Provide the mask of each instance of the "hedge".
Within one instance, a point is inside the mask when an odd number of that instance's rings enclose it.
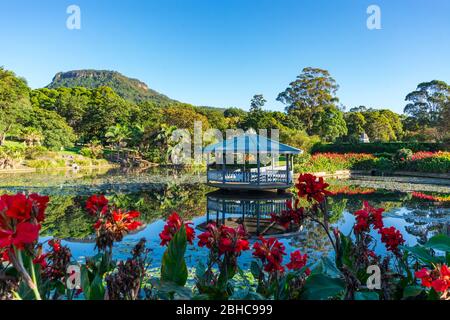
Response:
[[[374,154],[387,153],[392,154],[397,153],[398,150],[403,149],[409,149],[414,152],[425,151],[429,151],[433,152],[440,151],[450,151],[449,145],[444,143],[432,143],[410,142],[391,142],[387,143],[377,142],[372,143],[345,143],[323,144],[317,144],[312,147],[311,152],[312,154],[319,153],[365,153]]]

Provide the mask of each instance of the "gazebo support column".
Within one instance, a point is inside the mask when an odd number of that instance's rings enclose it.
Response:
[[[226,180],[226,173],[225,154],[223,154],[222,157],[222,174],[223,184],[225,184]]]
[[[260,155],[258,151],[257,156],[257,184],[260,185]]]
[[[286,154],[286,184],[289,185],[290,183],[289,175],[290,169],[290,155],[288,154]]]

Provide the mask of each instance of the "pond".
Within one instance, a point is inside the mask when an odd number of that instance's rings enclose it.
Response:
[[[7,175],[0,175],[0,194],[16,192],[36,192],[49,195],[51,199],[44,224],[41,231],[43,241],[56,237],[65,240],[62,242],[71,248],[74,258],[81,260],[95,253],[92,230],[93,219],[84,211],[85,201],[89,195],[97,193],[105,194],[117,207],[141,211],[145,227],[136,233],[126,236],[122,242],[116,244],[114,252],[118,259],[126,258],[134,245],[142,238],[146,238],[148,247],[152,250],[152,266],[159,266],[164,248],[160,247],[159,235],[164,225],[164,219],[173,212],[178,212],[184,219],[191,220],[196,228],[196,234],[202,233],[200,229],[207,219],[228,223],[233,219],[243,218],[247,224],[252,223],[255,230],[251,242],[255,240],[257,232],[264,232],[263,218],[269,214],[283,209],[291,194],[278,194],[274,192],[258,193],[234,193],[220,192],[204,185],[205,179],[204,173],[198,172],[163,169],[154,169],[140,172],[115,170],[80,172],[47,172]],[[330,189],[334,194],[329,200],[328,204],[332,214],[331,222],[345,233],[349,233],[354,221],[352,213],[361,208],[363,200],[367,200],[372,206],[385,208],[385,226],[394,226],[402,232],[408,245],[423,244],[432,236],[439,233],[450,235],[450,182],[443,180],[420,180],[405,178],[358,177],[345,180],[329,179]],[[278,235],[286,247],[287,253],[298,249],[307,253],[312,261],[324,254],[331,254],[332,250],[322,229],[313,223],[308,223],[292,233]],[[188,246],[187,265],[193,267],[209,253],[197,246]],[[239,260],[242,267],[248,267],[251,260],[251,253],[245,252]],[[258,221],[254,212],[259,212],[262,220]],[[383,253],[384,246],[377,246],[379,253]],[[380,242],[378,234],[373,236]]]

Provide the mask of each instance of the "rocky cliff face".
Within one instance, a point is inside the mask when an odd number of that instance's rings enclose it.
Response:
[[[149,88],[145,83],[137,79],[129,78],[116,71],[96,70],[72,70],[74,71],[60,72],[55,75],[51,83],[46,87],[53,89],[61,87],[75,87],[79,86],[89,88],[97,88],[101,86],[109,86],[125,99],[136,103],[148,100],[165,103],[174,101],[158,92]]]

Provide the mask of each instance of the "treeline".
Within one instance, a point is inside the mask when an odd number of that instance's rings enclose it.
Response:
[[[373,141],[442,141],[448,138],[450,87],[443,81],[434,81],[421,84],[406,97],[407,103],[404,116],[385,109],[373,109],[360,106],[347,111],[339,102],[337,94],[339,87],[328,71],[315,68],[305,68],[297,78],[276,98],[287,106],[285,112],[269,111],[263,95],[254,95],[248,112],[238,108],[219,109],[206,107],[199,107],[173,101],[158,102],[152,101],[132,102],[121,97],[112,89],[105,86],[92,89],[81,87],[30,90],[24,79],[18,78],[13,72],[0,68],[0,145],[6,138],[27,141],[31,144],[41,144],[50,149],[60,149],[78,143],[93,147],[111,145],[117,148],[133,148],[150,161],[166,162],[173,146],[170,138],[173,131],[178,128],[193,130],[194,121],[202,121],[203,129],[214,128],[222,130],[231,128],[254,129],[279,129],[282,142],[308,150],[317,142],[357,142],[364,133]]]

